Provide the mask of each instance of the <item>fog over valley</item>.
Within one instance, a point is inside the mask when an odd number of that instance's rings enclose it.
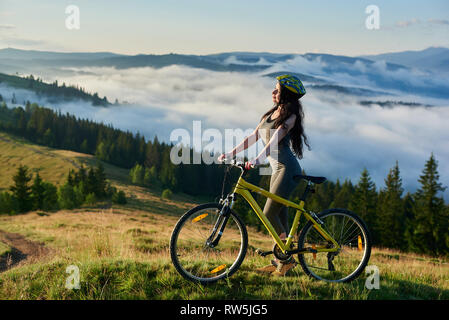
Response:
[[[271,93],[275,85],[275,75],[284,72],[296,73],[301,78],[308,93],[301,99],[305,113],[305,130],[313,150],[306,150],[300,164],[307,174],[325,176],[332,181],[350,179],[356,184],[363,168],[367,168],[378,188],[384,186],[384,178],[398,160],[405,191],[413,192],[418,185],[417,181],[432,151],[438,161],[441,183],[449,187],[449,129],[449,74],[438,74],[431,70],[417,69],[380,61],[325,55],[230,54],[201,56],[201,61],[220,66],[243,66],[259,68],[239,71],[198,67],[180,63],[163,66],[148,66],[126,67],[91,65],[47,67],[30,63],[19,73],[25,75],[32,74],[50,83],[58,79],[58,84],[77,85],[107,98],[112,105],[105,107],[81,100],[55,102],[30,90],[15,88],[0,82],[0,93],[10,108],[15,105],[11,103],[13,92],[19,105],[28,100],[53,109],[112,125],[116,128],[142,134],[151,141],[156,134],[159,140],[170,142],[170,133],[179,127],[192,133],[193,121],[201,121],[201,129],[216,128],[225,136],[225,129],[240,129],[244,131],[255,128],[266,111],[272,107]],[[262,150],[261,141],[256,147]],[[447,201],[449,193],[446,189],[445,196]]]

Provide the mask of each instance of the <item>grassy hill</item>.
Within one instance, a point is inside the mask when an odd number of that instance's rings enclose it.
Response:
[[[253,270],[268,263],[270,258],[261,258],[255,254],[255,248],[269,249],[273,243],[267,236],[249,227],[249,250],[240,270],[228,280],[206,287],[188,282],[179,275],[171,264],[168,247],[170,235],[177,220],[182,213],[206,199],[197,199],[181,194],[175,194],[172,200],[161,200],[161,190],[137,187],[127,184],[127,171],[105,164],[106,172],[112,183],[125,192],[129,200],[127,205],[114,205],[110,208],[86,207],[70,211],[63,210],[50,213],[34,212],[13,216],[0,216],[0,240],[6,248],[18,248],[11,239],[20,240],[25,249],[27,244],[35,246],[31,252],[42,251],[46,254],[31,255],[0,274],[0,299],[449,299],[449,261],[419,255],[409,254],[374,247],[369,265],[376,265],[380,272],[380,290],[369,290],[365,288],[366,275],[362,274],[357,280],[347,284],[330,284],[309,279],[298,266],[291,275],[281,278],[272,278],[258,274]],[[42,176],[46,178],[63,179],[68,168],[84,161],[89,162],[96,161],[91,156],[37,146],[7,135],[1,135],[0,163],[2,168],[1,187],[7,186],[10,178],[3,171],[13,172],[12,166],[18,161],[23,161],[31,168],[40,167]],[[66,267],[76,265],[80,271],[81,289],[66,289],[65,285],[67,277]],[[19,159],[19,153],[26,155]]]
[[[65,150],[59,150],[33,144],[24,139],[0,132],[0,168],[0,192],[8,189],[13,182],[12,178],[20,165],[26,165],[34,172],[38,170],[42,178],[58,186],[65,181],[68,171],[71,169],[79,168],[82,164],[95,166],[97,160],[94,156]],[[129,171],[103,162],[107,176],[118,181],[127,181],[128,172]]]

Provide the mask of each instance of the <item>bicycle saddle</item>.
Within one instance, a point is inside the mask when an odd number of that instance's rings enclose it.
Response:
[[[327,179],[324,177],[318,177],[303,175],[296,175],[292,178],[298,183],[302,180],[300,179],[304,179],[311,182],[316,184],[320,184],[326,181]]]

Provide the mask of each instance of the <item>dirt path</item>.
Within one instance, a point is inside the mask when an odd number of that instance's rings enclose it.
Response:
[[[16,266],[21,265],[25,263],[37,261],[42,257],[50,253],[50,249],[46,247],[41,243],[28,240],[23,236],[19,234],[15,233],[11,233],[0,230],[0,241],[8,245],[11,249],[11,253],[6,254],[0,257],[0,272],[2,272]]]

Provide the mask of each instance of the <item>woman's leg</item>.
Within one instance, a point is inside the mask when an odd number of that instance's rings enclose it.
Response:
[[[274,228],[277,234],[281,235],[286,232],[284,225],[280,218],[280,213],[283,205],[275,201],[270,198],[267,198],[263,211],[263,212]],[[280,188],[280,181],[282,180],[283,174],[282,170],[278,170],[273,172],[270,181],[270,187],[269,191],[274,194],[281,196],[283,196],[278,193]]]
[[[276,202],[269,198],[267,198],[263,211],[267,218],[273,226],[281,240],[285,240],[289,231],[288,220],[288,208],[280,203]],[[297,184],[293,179],[293,177],[299,169],[287,170],[285,166],[281,166],[278,170],[274,171],[270,180],[270,192],[286,199],[288,199]],[[287,262],[278,260],[276,258],[271,261],[272,264],[261,269],[260,271],[271,273],[275,266],[276,270],[271,274],[284,275],[291,269],[295,267],[297,263],[293,258],[288,260]]]
[[[284,205],[281,209],[279,216],[280,221],[283,226],[284,230],[284,233],[280,235],[281,240],[285,240],[288,233],[290,229],[289,227],[288,218],[288,208],[285,206]]]
[[[285,240],[287,236],[287,232],[289,231],[288,222],[288,208],[283,205],[268,198],[267,199],[263,211],[267,218],[273,226],[281,240]],[[288,199],[296,184],[293,179],[285,175],[285,168],[274,172],[273,173],[270,180],[270,187],[269,191],[284,198]],[[271,260],[271,264],[258,269],[259,272],[266,273],[271,273],[273,272],[281,274],[285,274],[285,272],[296,265],[295,260],[287,265],[287,270],[284,264],[276,258]],[[280,271],[274,272],[279,269]]]
[[[269,198],[268,197],[263,210],[265,215],[273,226],[277,233],[282,239],[283,233],[287,234],[289,232],[288,213],[288,208],[282,204],[275,201]],[[281,169],[274,171],[270,180],[270,192],[286,199],[289,199],[290,195],[297,185],[297,183],[293,179],[294,174],[293,174],[284,167],[281,167]]]

